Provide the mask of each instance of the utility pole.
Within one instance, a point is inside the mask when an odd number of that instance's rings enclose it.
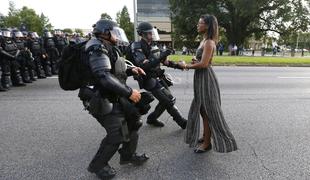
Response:
[[[134,14],[134,37],[135,41],[138,41],[137,30],[136,32],[137,26],[137,20],[138,22],[137,15],[137,0],[133,0],[133,4]]]

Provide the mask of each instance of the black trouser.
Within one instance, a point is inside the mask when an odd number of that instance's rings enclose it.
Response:
[[[52,74],[56,75],[57,73],[58,75],[58,67],[57,67],[59,56],[58,50],[56,48],[52,48],[47,50],[48,57],[50,64]]]
[[[10,65],[11,71],[11,78],[13,86],[17,86],[21,84],[23,84],[23,83],[20,70],[21,67],[19,62],[15,59],[13,61],[12,60],[10,64],[11,66]]]
[[[41,58],[40,56],[42,55],[36,55],[38,56],[34,56],[34,59],[35,71],[38,77],[39,78],[43,78],[45,77],[45,73],[42,65]]]
[[[51,64],[50,59],[49,57],[45,57],[47,58],[42,58],[41,61],[45,74],[45,76],[52,76]]]
[[[20,70],[23,82],[27,83],[31,81],[30,78],[30,72],[32,68],[30,65],[31,61],[30,58],[32,57],[28,54],[26,53],[29,53],[25,51],[21,51],[20,55],[17,58],[17,60],[19,64],[20,68],[19,68]]]
[[[0,91],[5,91],[6,90],[2,85],[2,70],[0,65]],[[1,61],[0,59],[0,63],[1,65]]]
[[[28,50],[29,51],[25,51],[26,59],[26,65],[30,78],[30,80],[35,80],[36,64],[35,60],[31,52]]]
[[[172,116],[174,121],[179,122],[183,121],[184,119],[181,114],[180,112],[174,104],[175,104],[175,99],[177,98],[173,97],[173,96],[170,91],[167,84],[162,80],[160,81],[160,85],[157,85],[151,92],[155,98],[159,101],[155,108],[155,109],[148,117],[149,120],[154,120],[159,118],[165,110]]]
[[[1,75],[1,82],[3,87],[7,89],[8,88],[11,86],[11,81],[10,74],[11,76],[10,69],[10,60],[6,59],[2,59],[0,63],[1,63],[2,74]]]
[[[98,150],[91,162],[89,166],[94,172],[98,171],[106,165],[107,165],[110,160],[113,156],[118,150],[121,144],[123,144],[119,152],[120,152],[121,156],[126,156],[130,157],[136,151],[138,139],[138,135],[137,131],[129,131],[129,138],[130,138],[129,142],[123,142],[122,123],[125,119],[122,109],[116,106],[121,106],[118,104],[113,107],[113,111],[109,114],[102,117],[96,117],[97,121],[104,127],[107,133],[106,137],[102,141]]]

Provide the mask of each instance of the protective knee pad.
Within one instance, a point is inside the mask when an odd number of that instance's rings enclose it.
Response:
[[[170,107],[174,105],[176,100],[176,98],[172,96],[171,92],[167,89],[163,87],[159,89],[157,89],[152,91],[152,94],[157,98],[159,102],[164,104],[166,107]]]

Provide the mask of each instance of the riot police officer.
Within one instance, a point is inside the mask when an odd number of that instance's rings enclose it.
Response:
[[[38,78],[41,79],[46,78],[45,72],[43,68],[42,63],[43,62],[46,64],[45,62],[47,61],[47,55],[42,47],[42,44],[37,33],[35,32],[30,32],[28,33],[27,46],[28,48],[32,54],[34,61],[35,71]]]
[[[108,163],[114,154],[119,150],[120,156],[120,164],[124,164],[131,163],[139,165],[147,161],[148,158],[145,154],[137,156],[136,151],[138,140],[138,135],[137,131],[138,127],[132,128],[127,125],[126,116],[124,108],[124,103],[137,103],[141,98],[140,92],[127,86],[126,83],[127,75],[138,74],[144,74],[144,71],[140,68],[130,68],[126,69],[125,61],[121,57],[120,51],[117,48],[117,43],[127,39],[123,31],[119,28],[115,22],[108,20],[99,20],[94,26],[93,33],[94,37],[87,42],[85,49],[88,55],[88,62],[91,72],[95,79],[94,84],[94,94],[88,102],[83,104],[89,104],[88,110],[106,130],[107,134],[105,138],[102,141],[98,151],[91,162],[88,168],[88,171],[96,174],[100,179],[113,178],[116,174],[115,170]],[[85,88],[81,88],[80,93],[85,90]],[[120,150],[119,148],[122,143],[122,147]]]
[[[31,52],[27,49],[26,44],[23,33],[22,32],[17,30],[13,30],[12,33],[13,40],[15,43],[17,47],[20,52],[18,56],[17,55],[17,60],[20,66],[21,73],[22,79],[24,83],[32,83],[35,79],[32,73],[33,65],[33,58]],[[30,74],[32,75],[30,79]]]
[[[45,60],[43,65],[47,77],[48,76],[59,74],[58,73],[57,65],[59,57],[59,53],[55,45],[55,43],[53,39],[53,35],[49,31],[45,30],[43,34],[43,42],[44,46],[43,46],[48,56],[46,62]]]
[[[1,70],[3,60],[2,59],[2,53],[0,53],[0,92],[8,90],[3,87],[1,81],[2,83],[2,68]],[[4,52],[3,51],[1,44],[1,40],[0,42],[0,52]],[[2,37],[2,32],[0,29],[0,40]]]
[[[176,98],[172,95],[168,87],[168,86],[173,84],[165,77],[164,70],[160,68],[160,62],[169,67],[175,68],[182,69],[179,65],[180,64],[167,60],[167,56],[171,53],[169,52],[160,51],[156,45],[152,42],[160,39],[157,31],[149,22],[143,22],[138,25],[137,30],[140,37],[141,35],[141,40],[137,42],[132,43],[131,48],[132,52],[132,58],[135,65],[140,67],[146,72],[146,76],[138,79],[140,87],[150,92],[157,98],[159,102],[154,111],[149,115],[147,119],[147,123],[159,127],[163,127],[164,123],[158,120],[159,116],[166,110],[172,116],[174,121],[183,129],[185,129],[187,124],[187,120],[183,118],[180,112],[175,105]]]
[[[55,45],[59,53],[59,56],[63,55],[62,54],[63,49],[67,46],[67,42],[65,36],[64,38],[64,33],[60,30],[55,30],[54,33],[54,39]]]
[[[13,42],[11,32],[7,29],[3,29],[2,32],[1,44],[2,48],[1,52],[2,64],[1,62],[2,75],[2,79],[1,79],[3,87],[7,89],[11,86],[11,84],[14,86],[25,86],[25,84],[23,83],[19,68],[20,68],[20,66],[17,61],[16,58],[18,56],[19,52],[15,43]]]

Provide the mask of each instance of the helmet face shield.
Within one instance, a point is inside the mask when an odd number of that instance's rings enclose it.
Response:
[[[11,38],[12,36],[11,37],[11,32],[6,30],[4,31],[2,31],[2,36],[4,37]]]
[[[118,27],[112,27],[114,28],[110,31],[111,35],[114,35],[117,41],[117,45],[122,46],[128,46],[129,44],[128,38],[127,37],[123,29]]]
[[[38,34],[36,32],[32,32],[31,35],[31,37],[35,39],[35,38],[39,38]]]
[[[54,36],[50,33],[52,32],[46,32],[45,35],[45,37],[50,38],[52,38]]]
[[[22,33],[23,32],[17,31],[15,32],[14,33],[14,37],[19,38],[20,38],[24,37]]]
[[[152,31],[152,39],[153,41],[157,41],[160,40],[159,33],[158,35],[158,30],[155,28],[153,28]]]

